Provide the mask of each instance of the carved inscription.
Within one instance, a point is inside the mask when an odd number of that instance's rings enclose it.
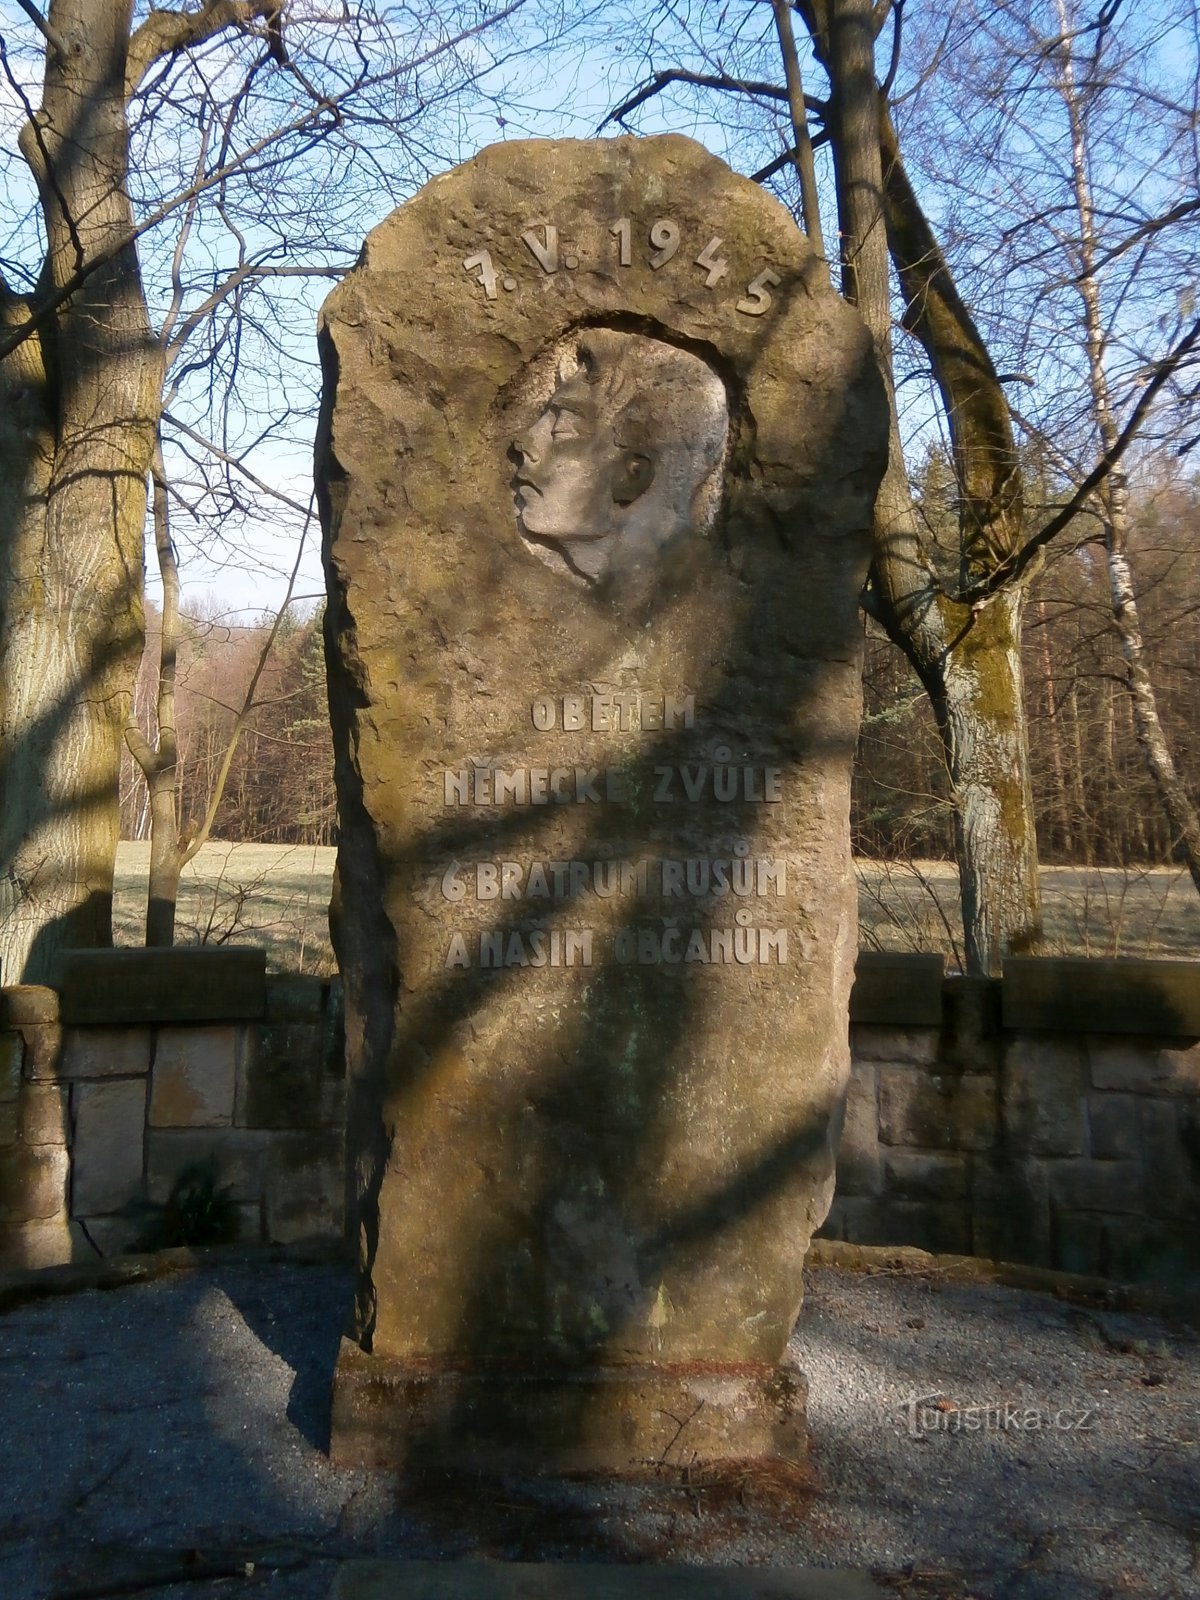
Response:
[[[452,861],[437,882],[441,900],[451,905],[500,901],[583,907],[590,900],[726,903],[786,900],[787,860],[752,854],[748,841],[736,840],[729,855],[619,857],[603,846],[593,859]],[[445,807],[518,807],[557,804],[626,804],[635,798],[628,770],[584,767],[505,767],[475,760],[441,773]],[[758,926],[748,905],[735,909],[730,927],[686,926],[669,914],[660,923],[620,928],[612,938],[610,955],[619,965],[784,964],[788,961],[788,929]],[[541,732],[643,731],[696,727],[695,696],[628,692],[540,696],[529,704],[532,727]],[[590,967],[596,961],[599,939],[594,928],[452,932],[444,960],[445,968]],[[710,761],[653,766],[652,804],[775,803],[782,799],[782,768],[733,762],[729,746],[716,745]]]
[[[614,240],[618,267],[628,269],[644,264],[657,273],[684,252],[684,261],[703,272],[703,287],[715,291],[729,275],[729,262],[718,254],[724,239],[718,234],[711,235],[693,257],[694,242],[685,249],[683,231],[672,217],[659,217],[635,227],[634,218],[627,216],[616,219],[599,237]],[[543,276],[554,276],[561,268],[572,272],[580,266],[582,258],[572,253],[560,253],[559,229],[553,222],[523,231],[519,239]],[[483,290],[486,300],[498,299],[498,286],[511,293],[519,287],[518,279],[508,275],[498,280],[490,250],[481,250],[462,259],[462,267]],[[752,278],[734,304],[735,311],[750,316],[762,316],[772,305],[771,289],[782,281],[776,270],[765,266]],[[598,241],[594,255],[602,260],[605,253]]]

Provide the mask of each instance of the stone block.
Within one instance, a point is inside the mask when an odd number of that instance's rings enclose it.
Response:
[[[238,1230],[237,1237],[239,1242],[248,1244],[266,1242],[262,1204],[245,1202],[237,1205],[238,1221]]]
[[[1106,1276],[1110,1275],[1108,1228],[1110,1219],[1095,1211],[1057,1211],[1054,1218],[1052,1267],[1061,1271],[1090,1276]]]
[[[851,1023],[888,1026],[941,1028],[943,1014],[944,956],[932,953],[902,953],[859,951],[850,1002]]]
[[[1193,1224],[1182,1224],[1154,1218],[1119,1217],[1106,1220],[1107,1275],[1122,1282],[1152,1285],[1194,1298],[1200,1271],[1200,1230]]]
[[[986,1150],[996,1143],[997,1100],[995,1079],[982,1074],[959,1074],[952,1070],[933,1072],[904,1067],[879,1066],[879,1136],[885,1144],[949,1150]]]
[[[1139,1105],[1139,1122],[1143,1152],[1143,1179],[1146,1211],[1151,1217],[1177,1219],[1200,1227],[1200,1106],[1177,1101],[1144,1099]]]
[[[874,1243],[878,1235],[880,1211],[887,1203],[885,1197],[843,1195],[835,1194],[828,1216],[818,1233],[819,1237],[844,1240],[854,1243]]]
[[[1089,1132],[1089,1152],[1093,1158],[1104,1160],[1135,1159],[1141,1152],[1141,1126],[1139,1116],[1140,1097],[1123,1094],[1099,1092],[1088,1095],[1087,1109]]]
[[[0,1028],[21,1029],[29,1025],[52,1024],[59,1022],[59,998],[56,991],[48,987],[33,985],[17,985],[0,989]]]
[[[345,1058],[346,1054],[344,1000],[344,991],[339,978],[330,981],[322,1023],[322,1069],[325,1074],[343,1080],[346,1074]]]
[[[20,1117],[20,1103],[16,1100],[0,1101],[0,1147],[14,1143],[18,1136]]]
[[[837,1156],[836,1187],[839,1194],[875,1194],[881,1188],[881,1168],[878,1129],[877,1075],[874,1062],[864,1062],[855,1066],[848,1084],[845,1115]]]
[[[995,1074],[999,1069],[1002,1046],[1001,1015],[1001,980],[993,978],[973,976],[956,976],[945,981],[944,989],[943,1056],[959,1070]]]
[[[968,1159],[960,1155],[903,1149],[888,1149],[885,1162],[887,1195],[906,1200],[965,1200],[968,1193]]]
[[[187,1169],[212,1159],[215,1163],[218,1187],[229,1186],[231,1200],[240,1203],[257,1203],[263,1191],[265,1155],[271,1135],[233,1128],[215,1131],[150,1129],[147,1138],[146,1182],[148,1200],[161,1205],[168,1199],[180,1175]]]
[[[96,1251],[87,1239],[78,1223],[69,1220],[64,1212],[55,1217],[18,1224],[0,1225],[0,1270],[24,1270],[37,1269],[96,1259]]]
[[[77,1218],[100,1256],[107,1259],[142,1250],[147,1221],[144,1216],[129,1214]]]
[[[72,1102],[74,1128],[72,1198],[72,1213],[78,1217],[115,1211],[142,1194],[147,1081],[143,1078],[99,1082],[83,1082],[73,1085]]]
[[[268,976],[266,980],[264,1020],[269,1023],[288,1022],[320,1022],[324,1008],[327,986],[319,977],[287,974]]]
[[[277,1129],[310,1129],[320,1127],[322,1118],[321,1085],[322,1030],[319,1023],[291,1021],[259,1025],[250,1037],[246,1061],[240,1075],[236,1120],[240,1126]]]
[[[905,1200],[895,1199],[879,1208],[876,1236],[868,1242],[884,1245],[907,1245],[936,1254],[969,1254],[971,1243],[971,1228],[966,1202]]]
[[[1102,1161],[1083,1158],[1048,1160],[1046,1166],[1051,1204],[1061,1210],[1112,1213],[1136,1213],[1141,1210],[1143,1201],[1140,1164],[1133,1160]]]
[[[1200,961],[1022,957],[1005,959],[1003,966],[1003,1017],[1005,1029],[1142,1034],[1200,1037]]]
[[[235,1026],[195,1026],[165,1026],[158,1028],[151,1085],[149,1120],[152,1127],[219,1127],[233,1124],[236,1077],[242,1030]]]
[[[61,1075],[63,1031],[57,1022],[28,1024],[21,1029],[24,1046],[24,1061],[23,1070],[25,1078],[32,1081],[56,1081]]]
[[[1092,1085],[1097,1089],[1137,1094],[1150,1094],[1200,1098],[1200,1045],[1164,1048],[1157,1040],[1093,1035],[1086,1040]]]
[[[70,1125],[67,1087],[52,1083],[27,1084],[19,1104],[19,1136],[25,1144],[38,1146],[62,1146],[69,1143]]]
[[[29,1147],[18,1142],[0,1149],[0,1223],[22,1223],[52,1218],[67,1211],[67,1187],[70,1170],[70,1160],[66,1149],[54,1147]]]
[[[69,952],[64,959],[61,986],[61,1013],[64,1023],[228,1022],[262,1018],[265,1005],[265,951],[244,946],[206,947],[178,946],[160,949],[128,948]]]
[[[921,1065],[931,1065],[938,1060],[941,1035],[938,1030],[930,1028],[904,1028],[892,1026],[879,1026],[863,1023],[852,1024],[850,1032],[852,1057],[857,1061]]]
[[[0,1103],[15,1101],[21,1088],[24,1045],[21,1033],[10,1030],[0,1031]]]
[[[61,1061],[54,1076],[71,1080],[105,1078],[125,1078],[149,1073],[151,1050],[151,1030],[147,1027],[68,1027],[63,1032]]]
[[[324,1077],[321,1082],[320,1095],[320,1113],[318,1126],[322,1128],[341,1128],[345,1125],[347,1097],[346,1079]]]
[[[269,1241],[283,1243],[316,1236],[339,1236],[343,1228],[344,1200],[344,1147],[341,1134],[282,1133],[273,1137],[267,1155],[264,1187],[266,1236]]]
[[[611,1475],[643,1470],[649,1462],[673,1472],[695,1465],[777,1458],[795,1463],[807,1455],[806,1380],[794,1366],[762,1363],[626,1364],[590,1369],[557,1365],[488,1372],[460,1362],[416,1361],[410,1366],[382,1354],[369,1355],[344,1339],[334,1376],[329,1453],[336,1468],[437,1468],[496,1475],[536,1460],[540,1471]],[[580,1596],[582,1567],[556,1589],[560,1595]],[[603,1586],[590,1589],[594,1599],[613,1596],[611,1566]],[[504,1590],[513,1597],[537,1591],[520,1578]],[[460,1574],[444,1596],[468,1594]],[[729,1595],[754,1593],[741,1580]],[[661,1578],[646,1594],[662,1593]],[[412,1595],[409,1584],[391,1593]]]
[[[1051,1267],[1053,1259],[1048,1181],[1044,1162],[1027,1158],[1016,1158],[998,1151],[973,1158],[971,1176],[972,1253],[985,1258]]]
[[[1082,1155],[1087,1148],[1086,1075],[1082,1051],[1077,1041],[1045,1035],[1022,1035],[1008,1041],[1003,1060],[1001,1100],[1005,1134],[1014,1151],[1045,1155]]]

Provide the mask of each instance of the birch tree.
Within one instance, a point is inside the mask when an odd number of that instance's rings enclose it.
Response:
[[[1025,428],[1055,460],[1061,477],[1079,479],[1096,456],[1114,461],[1088,500],[1091,530],[1098,526],[1107,569],[1112,623],[1122,652],[1124,685],[1140,749],[1175,845],[1200,890],[1200,820],[1160,712],[1133,564],[1130,463],[1146,477],[1156,457],[1185,458],[1194,450],[1200,331],[1196,303],[1200,264],[1200,10],[1194,3],[1128,5],[1119,0],[1054,0],[1034,6],[995,0],[963,7],[970,42],[946,72],[946,98],[959,108],[958,127],[946,127],[959,162],[962,215],[975,235],[980,272],[1003,273],[1003,290],[992,301],[1004,315],[1012,360],[1037,378]],[[987,208],[974,201],[985,147],[992,191]],[[987,86],[968,111],[965,98],[974,82]],[[1137,439],[1127,455],[1121,442]]]
[[[953,807],[967,965],[974,972],[997,972],[1004,954],[1036,949],[1042,936],[1036,834],[1030,779],[1020,636],[1028,591],[1044,550],[1098,494],[1143,426],[1155,398],[1189,354],[1180,341],[1149,368],[1141,399],[1082,466],[1062,504],[1042,511],[1028,505],[1014,409],[982,325],[964,296],[927,204],[922,203],[890,105],[903,55],[903,0],[794,0],[819,77],[803,104],[819,129],[810,142],[829,151],[838,220],[836,262],[841,292],[859,308],[871,330],[892,401],[891,455],[876,507],[873,561],[863,604],[911,664],[931,703],[941,736]],[[748,120],[761,133],[789,113],[782,157],[757,167],[754,177],[769,180],[795,162],[800,186],[804,139],[796,126],[794,47],[777,26],[771,30],[775,77],[766,54],[767,18],[779,23],[775,4],[721,13],[726,49],[708,49],[701,67],[659,69],[617,109],[621,118],[682,83],[756,109]],[[911,491],[897,404],[895,322],[921,347],[955,468],[958,531],[956,561],[948,567],[924,527]],[[928,69],[934,82],[958,44],[967,48],[979,15],[960,5],[937,17],[939,42]],[[985,299],[995,286],[960,235],[959,260],[980,268],[970,280]],[[744,54],[755,16],[759,17],[756,56]],[[929,184],[938,202],[944,160]],[[971,86],[966,84],[962,98],[968,123]]]

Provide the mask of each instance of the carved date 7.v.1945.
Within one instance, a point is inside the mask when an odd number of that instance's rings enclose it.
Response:
[[[561,253],[557,225],[544,224],[540,238],[535,228],[522,232],[521,241],[544,274],[552,276],[562,267],[571,272],[581,265],[577,254]],[[659,218],[650,226],[645,264],[656,272],[676,257],[683,242],[678,224],[670,218]],[[483,289],[487,299],[497,299],[501,288],[512,293],[519,285],[512,275],[498,276],[489,250],[482,250],[463,259],[463,267]],[[736,301],[735,309],[747,316],[762,316],[772,304],[771,288],[782,282],[780,275],[766,266],[746,286],[744,296]],[[714,234],[703,246],[691,264],[704,272],[704,287],[714,289],[728,276],[729,264],[719,253],[723,240]],[[621,217],[607,230],[617,267],[628,268],[635,266],[635,237],[632,217]]]

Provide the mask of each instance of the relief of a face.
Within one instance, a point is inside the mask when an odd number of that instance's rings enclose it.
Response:
[[[597,539],[611,533],[613,504],[612,483],[621,458],[610,427],[601,419],[585,380],[573,378],[558,386],[545,411],[513,445],[518,462],[515,478],[516,500],[524,530],[535,537],[556,540]]]

